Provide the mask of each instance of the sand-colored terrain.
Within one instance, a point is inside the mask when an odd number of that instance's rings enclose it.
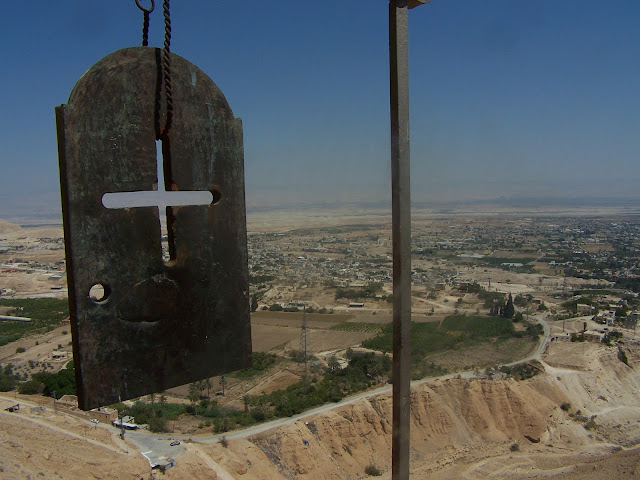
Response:
[[[552,348],[545,362],[546,373],[528,381],[502,380],[443,380],[427,383],[412,390],[411,465],[412,479],[476,479],[551,478],[569,480],[614,479],[633,478],[640,473],[640,452],[631,448],[638,443],[640,412],[636,396],[640,375],[617,359],[615,349],[591,345],[569,343]],[[387,394],[297,421],[289,425],[244,439],[231,439],[227,449],[216,443],[202,448],[236,478],[326,478],[331,479],[364,478],[364,469],[369,465],[375,465],[384,472],[381,478],[390,478],[391,416],[391,399]],[[584,428],[585,421],[575,415],[578,408],[588,420],[595,415],[593,429]],[[560,360],[572,362],[572,368],[551,366]],[[569,412],[559,408],[565,402],[572,403]],[[633,359],[638,360],[638,351],[634,346]]]
[[[9,248],[8,252],[0,249],[0,290],[8,290],[15,298],[36,297],[50,297],[65,298],[67,294],[67,286],[64,262],[64,250],[62,226],[30,227],[23,227],[4,221],[0,219],[0,247]]]
[[[149,478],[151,469],[147,461],[139,453],[119,439],[115,430],[94,425],[73,416],[54,412],[51,407],[39,408],[23,403],[19,412],[10,413],[3,410],[16,402],[0,397],[0,479],[81,479],[94,478],[115,480]]]
[[[616,348],[586,343],[555,343],[541,357],[546,372],[525,382],[508,379],[441,379],[414,386],[412,396],[411,464],[412,479],[456,480],[552,478],[563,480],[622,479],[640,477],[640,403],[637,394],[640,384],[640,346],[625,344],[631,367],[619,361]],[[44,401],[41,397],[23,397],[0,393],[0,479],[42,478],[291,479],[366,479],[365,467],[373,465],[382,470],[382,479],[390,479],[391,445],[391,399],[389,393],[327,407],[326,411],[285,423],[269,430],[245,435],[229,434],[228,447],[203,432],[190,417],[184,423],[183,449],[175,451],[175,466],[163,474],[151,470],[148,460],[130,443],[122,443],[113,427],[94,426],[76,412],[30,409]],[[16,296],[66,295],[66,278],[57,276],[65,253],[60,244],[61,228],[49,227],[25,228],[0,222],[0,244],[12,247],[12,251],[0,255],[0,287],[16,291]],[[308,346],[311,354],[329,354],[359,343],[373,333],[337,331],[330,328],[345,321],[381,323],[390,321],[391,304],[383,300],[368,300],[364,308],[354,313],[343,298],[337,303],[332,291],[310,283],[303,288],[285,283],[268,288],[260,302],[311,300],[315,307],[335,307],[334,315],[308,315]],[[460,280],[475,279],[494,290],[517,293],[534,293],[552,309],[559,305],[553,291],[583,284],[585,280],[534,274],[521,274],[494,268],[462,266],[456,268]],[[294,214],[288,211],[249,216],[249,232],[285,231],[294,228],[349,224],[389,225],[388,211],[344,212],[340,215],[319,210]],[[68,361],[63,356],[53,359],[53,351],[69,351],[70,327],[64,326],[37,337],[29,336],[0,348],[0,364],[14,363],[19,374],[41,370],[29,367],[29,362],[46,362],[55,371]],[[258,311],[252,318],[254,350],[282,353],[300,348],[302,315]],[[449,287],[428,299],[429,287],[421,286],[414,289],[413,308],[417,321],[438,321],[455,310],[472,313],[479,307],[478,299]],[[229,379],[223,404],[242,408],[241,395],[273,391],[296,382],[302,373],[301,366],[283,368],[252,380]],[[436,354],[431,360],[460,368],[501,363],[489,346],[478,346],[463,352]],[[501,345],[502,353],[526,356],[534,346],[507,342]],[[415,224],[444,215],[436,211],[420,211],[415,216]],[[19,401],[24,405],[18,413],[7,413],[3,409]],[[567,332],[581,329],[582,318],[566,324]],[[457,214],[473,217],[477,212],[460,209]],[[421,260],[415,264],[427,269],[431,261]],[[561,325],[557,321],[551,330],[558,334]],[[155,441],[169,443],[163,438],[148,434]],[[383,254],[389,245],[374,247]],[[564,403],[572,405],[566,410],[559,408]],[[214,383],[214,392],[222,387]]]
[[[412,393],[411,460],[412,479],[479,479],[550,478],[563,480],[626,479],[640,474],[640,452],[634,448],[640,441],[640,408],[637,397],[640,380],[640,350],[638,346],[626,346],[632,368],[619,361],[616,348],[584,343],[557,343],[542,357],[545,373],[526,381],[475,379],[442,379],[414,386]],[[391,417],[391,399],[389,394],[382,394],[293,421],[261,433],[229,439],[227,448],[214,439],[208,440],[195,435],[164,478],[323,479],[364,478],[366,466],[374,465],[383,472],[382,478],[390,479]],[[107,432],[88,433],[91,443],[83,440],[85,422],[61,412],[33,413],[22,411],[14,414],[3,413],[0,429],[0,464],[8,478],[25,478],[43,471],[46,478],[88,478],[81,473],[93,472],[96,478],[149,478],[149,468],[144,459]],[[12,399],[4,397],[3,406],[12,403]],[[564,403],[572,404],[566,411],[559,407]]]

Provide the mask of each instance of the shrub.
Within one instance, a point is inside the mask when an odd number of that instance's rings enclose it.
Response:
[[[629,365],[627,356],[623,349],[619,346],[618,349],[618,359],[622,362],[628,366]]]
[[[167,428],[166,421],[163,417],[159,417],[155,416],[157,417],[152,417],[148,419],[148,427],[151,432],[168,432]]]
[[[595,422],[594,417],[592,417],[582,426],[587,430],[591,430],[597,428],[597,424]]]
[[[365,468],[365,474],[369,475],[370,476],[380,476],[383,474],[382,473],[375,465],[371,464]]]
[[[50,396],[55,390],[56,394],[56,398],[58,399],[67,394],[72,395],[76,394],[75,376],[73,362],[69,362],[66,368],[61,370],[55,374],[45,372],[47,365],[43,364],[43,372],[40,372],[33,375],[34,379],[44,384],[43,395]],[[47,367],[51,367],[50,363]]]
[[[276,363],[277,356],[275,354],[260,352],[252,352],[252,361],[251,366],[244,369],[233,372],[231,375],[236,378],[249,378],[264,372]]]
[[[42,392],[44,388],[44,385],[36,380],[29,380],[19,385],[18,389],[18,393],[27,395],[43,393]]]
[[[227,417],[221,418],[219,417],[214,419],[214,433],[218,433],[225,432],[229,431],[231,427],[229,419]]]
[[[563,411],[569,411],[571,408],[571,404],[569,402],[565,402],[561,404],[560,407]]]
[[[16,353],[23,353],[27,350],[23,347],[19,347],[16,349]]]
[[[229,447],[228,446],[228,441],[226,437],[227,436],[222,436],[222,437],[219,441],[220,444],[225,448]]]
[[[17,381],[13,375],[8,375],[0,372],[0,392],[6,392],[14,389],[16,385]]]
[[[519,451],[520,447],[518,443],[516,442],[510,446],[510,451],[515,452]]]

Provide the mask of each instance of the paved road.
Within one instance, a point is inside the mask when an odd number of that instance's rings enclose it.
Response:
[[[224,436],[228,439],[245,438],[294,422],[341,407],[355,403],[363,399],[383,394],[389,394],[392,390],[392,385],[386,385],[381,387],[354,395],[337,402],[321,406],[291,417],[278,419],[241,430],[234,431],[221,434],[195,437],[196,442],[219,442]],[[125,438],[131,441],[152,465],[159,463],[166,464],[169,459],[175,459],[187,452],[187,446],[183,443],[191,436],[179,434],[157,434],[142,430],[125,432]],[[529,357],[507,364],[512,365],[538,358],[549,342],[550,329],[542,314],[530,317],[544,326],[544,335],[536,350]],[[469,379],[477,377],[472,371],[468,371],[427,378],[411,382],[413,387],[429,382],[442,379],[449,379],[458,377]],[[175,440],[181,440],[181,445],[171,447],[170,443]],[[101,444],[104,448],[112,448]]]
[[[381,387],[354,395],[337,402],[321,406],[291,417],[278,419],[244,429],[220,434],[196,437],[197,442],[217,442],[224,437],[228,439],[245,438],[294,422],[341,407],[355,403],[363,399],[383,394],[391,393],[392,385],[386,385]],[[529,317],[544,326],[544,334],[536,350],[527,357],[505,365],[509,366],[539,358],[549,342],[550,334],[550,329],[542,314]],[[425,378],[412,382],[412,387],[437,380],[457,378],[457,377],[469,379],[477,377],[472,370],[439,376]],[[186,435],[176,435],[153,435],[156,442],[164,442],[167,446],[171,440],[177,438],[184,439],[190,437]],[[147,433],[139,432],[135,436],[146,437],[152,436]],[[141,444],[151,447],[152,443],[141,443],[145,440],[140,440]]]
[[[160,464],[166,464],[168,459],[174,459],[182,455],[187,451],[184,441],[187,437],[180,435],[180,445],[175,446],[171,446],[170,443],[179,438],[169,435],[160,435],[145,431],[125,431],[125,438],[135,444],[140,452],[148,459],[151,465]]]

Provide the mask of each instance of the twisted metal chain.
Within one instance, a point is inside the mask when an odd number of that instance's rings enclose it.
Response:
[[[171,127],[173,120],[173,101],[172,92],[171,69],[170,52],[171,30],[171,25],[169,7],[169,0],[164,0],[163,9],[165,32],[164,45],[162,58],[163,74],[163,78],[165,86],[165,92],[167,111],[167,115],[165,127],[162,133],[162,137],[166,137]]]
[[[159,139],[167,137],[173,122],[173,113],[174,109],[172,90],[170,48],[171,36],[170,4],[170,0],[164,0],[163,5],[163,11],[165,31],[162,55],[162,77],[164,85],[166,104],[166,120],[164,128],[160,134],[158,135]],[[139,0],[135,0],[136,5],[143,13],[143,32],[142,46],[148,46],[149,21],[150,13],[155,9],[155,0],[151,0],[151,5],[149,9],[145,8],[140,4]]]
[[[148,46],[148,38],[149,24],[149,20],[150,12],[149,12],[145,10],[143,14],[143,35],[142,46]]]
[[[143,13],[143,18],[142,41],[142,46],[148,46],[148,40],[150,13],[154,10],[155,6],[155,0],[151,0],[151,5],[148,9],[143,7],[139,2],[139,0],[134,0],[137,6]]]

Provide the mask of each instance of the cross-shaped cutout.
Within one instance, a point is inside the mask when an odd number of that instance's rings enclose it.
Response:
[[[68,266],[69,302],[79,404],[84,410],[138,397],[246,367],[250,365],[251,335],[247,250],[242,121],[234,116],[222,92],[203,71],[178,55],[170,54],[175,120],[179,120],[154,148],[157,114],[163,114],[157,103],[160,49],[131,46],[108,55],[85,72],[74,88],[68,103],[56,108],[62,205]],[[166,234],[175,256],[167,262],[167,243],[161,229],[167,222]]]
[[[169,182],[165,180],[165,171],[170,171],[169,164],[162,151],[162,141],[157,139],[156,145],[157,185],[155,190],[127,192],[115,192],[105,193],[102,198],[102,203],[105,208],[113,209],[147,207],[158,207],[159,219],[161,227],[161,238],[168,238],[170,260],[175,259],[175,247],[173,243],[173,236],[168,226],[172,219],[173,207],[192,205],[208,205],[219,202],[220,196],[218,191],[181,191],[173,190]]]

